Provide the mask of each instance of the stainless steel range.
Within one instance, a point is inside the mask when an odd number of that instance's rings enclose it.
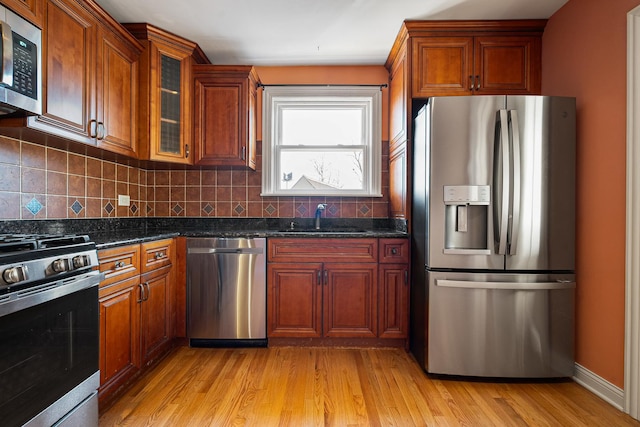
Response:
[[[71,426],[98,426],[97,388],[99,384],[98,357],[99,333],[98,286],[103,276],[96,268],[98,264],[96,245],[85,235],[52,235],[0,234],[0,412],[4,426],[48,426],[52,425]]]

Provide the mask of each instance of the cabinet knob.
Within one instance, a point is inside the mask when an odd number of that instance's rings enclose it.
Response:
[[[398,252],[397,247],[396,249],[395,247],[391,249],[391,254],[393,255],[397,255]]]
[[[188,158],[190,154],[189,145],[190,144],[185,144],[185,158]]]

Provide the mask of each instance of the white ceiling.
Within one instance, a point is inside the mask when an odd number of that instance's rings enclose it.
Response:
[[[406,19],[531,19],[548,18],[568,1],[566,0],[182,0],[96,0],[99,4],[120,22],[147,22],[196,42],[214,64],[279,65],[378,65],[384,63],[402,22]]]

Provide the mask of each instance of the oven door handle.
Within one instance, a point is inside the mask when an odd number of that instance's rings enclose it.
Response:
[[[0,297],[0,317],[46,302],[95,286],[97,287],[104,278],[104,273],[94,270],[81,275],[52,282],[6,294]]]

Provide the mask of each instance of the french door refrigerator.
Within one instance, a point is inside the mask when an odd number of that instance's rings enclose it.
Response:
[[[412,215],[412,241],[411,350],[428,373],[483,377],[540,378],[572,376],[574,368],[575,216],[575,98],[533,96],[466,96],[429,98],[414,116]]]

